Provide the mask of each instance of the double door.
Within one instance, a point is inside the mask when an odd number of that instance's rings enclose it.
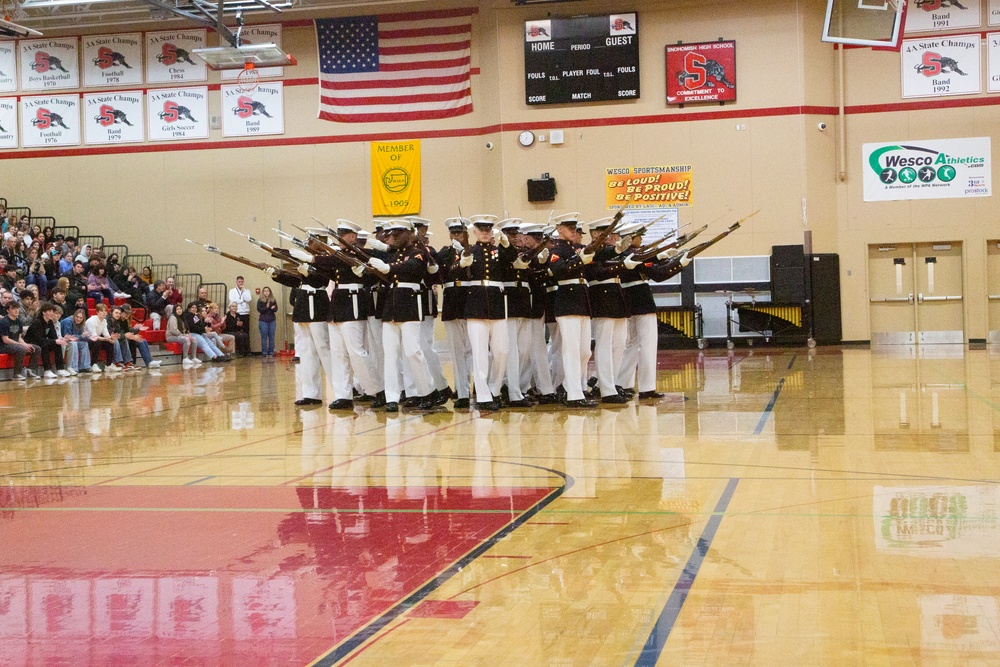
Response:
[[[879,244],[869,246],[868,259],[869,300],[872,344],[927,344],[964,343],[964,321],[962,247],[960,242],[936,242],[932,243]]]

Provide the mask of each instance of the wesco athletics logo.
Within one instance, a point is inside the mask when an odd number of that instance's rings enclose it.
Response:
[[[912,145],[889,145],[873,151],[869,158],[869,167],[878,175],[883,184],[892,185],[897,183],[910,184],[918,180],[923,184],[930,184],[935,182],[948,183],[955,179],[957,173],[954,165],[972,165],[986,162],[984,158],[972,156],[958,157],[925,147]]]

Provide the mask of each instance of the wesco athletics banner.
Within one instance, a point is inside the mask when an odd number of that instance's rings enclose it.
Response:
[[[864,201],[883,201],[991,196],[991,142],[989,137],[863,144]]]

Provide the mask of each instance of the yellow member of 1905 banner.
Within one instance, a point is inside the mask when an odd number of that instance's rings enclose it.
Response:
[[[373,216],[394,216],[416,214],[420,212],[420,140],[397,142],[371,142]]]

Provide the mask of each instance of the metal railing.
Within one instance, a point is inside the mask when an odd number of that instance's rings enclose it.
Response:
[[[51,216],[32,216],[30,220],[31,224],[34,225],[36,224],[41,226],[43,230],[47,227],[52,227],[54,231],[56,224],[56,219]]]
[[[19,220],[23,215],[27,215],[30,220],[31,216],[31,211],[30,207],[7,207],[7,211],[8,219],[15,217]]]
[[[134,266],[141,276],[142,269],[145,267],[150,267],[153,263],[153,259],[151,255],[147,254],[128,254],[123,259],[123,264],[127,266]],[[154,279],[159,278],[154,272],[153,274]]]
[[[54,225],[54,233],[57,235],[62,234],[64,238],[72,237],[76,239],[79,235],[79,227],[72,225]],[[52,221],[56,221],[53,217]]]
[[[80,235],[77,240],[77,247],[82,248],[83,246],[88,244],[92,246],[92,249],[98,249],[103,248],[104,242],[104,237],[100,235]]]
[[[203,283],[203,276],[199,273],[185,273],[175,275],[175,286],[180,289],[183,296],[183,302],[185,306],[189,303],[197,298],[198,289]]]
[[[166,264],[160,264],[154,263],[150,265],[154,277],[159,280],[164,280],[169,277],[178,275],[178,266],[172,263]]]
[[[119,262],[124,266],[123,259],[128,256],[128,247],[125,245],[105,245],[103,248],[106,258],[110,258],[111,254],[117,254],[119,258]]]
[[[220,312],[224,316],[228,307],[228,286],[224,283],[203,283],[202,287],[206,288],[210,301],[219,305]]]

